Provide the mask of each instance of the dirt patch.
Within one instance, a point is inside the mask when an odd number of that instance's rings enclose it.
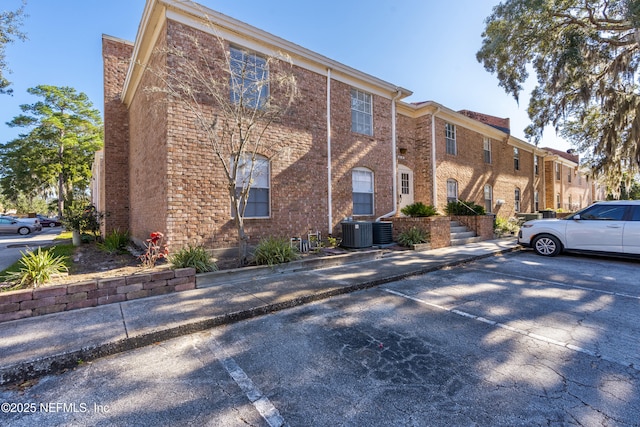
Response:
[[[142,267],[138,258],[134,255],[130,253],[120,254],[111,254],[99,249],[95,243],[84,243],[75,250],[69,272],[60,277],[55,278],[47,286],[62,284],[68,284],[81,282],[94,279],[117,277],[150,272],[170,268],[166,261],[158,263],[155,268],[150,268]]]

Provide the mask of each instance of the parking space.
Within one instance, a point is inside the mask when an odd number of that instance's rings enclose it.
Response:
[[[220,425],[402,425],[425,426],[474,425],[636,425],[640,407],[640,335],[638,305],[640,301],[640,263],[612,259],[565,256],[544,259],[528,251],[491,258],[365,290],[173,340],[90,363],[56,377],[48,377],[23,390],[0,391],[1,402],[60,402],[87,410],[0,414],[0,423],[15,425],[177,424]]]

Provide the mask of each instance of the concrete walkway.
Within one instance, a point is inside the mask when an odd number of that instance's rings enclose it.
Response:
[[[0,323],[0,384],[15,383],[76,366],[80,363],[206,329],[389,282],[517,249],[517,242],[513,238],[488,241],[419,252],[409,251],[389,254],[379,259],[345,264],[327,268],[280,273],[274,270],[271,274],[249,277],[245,274],[228,274],[222,282],[208,275],[198,276],[198,289],[90,308]]]

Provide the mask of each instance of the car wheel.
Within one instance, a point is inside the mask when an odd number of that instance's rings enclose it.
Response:
[[[562,246],[559,240],[555,237],[551,235],[540,235],[535,238],[532,243],[532,246],[535,252],[540,255],[552,257],[557,255],[562,251]]]
[[[28,227],[22,227],[18,229],[18,233],[21,235],[26,235],[30,233],[30,231]]]

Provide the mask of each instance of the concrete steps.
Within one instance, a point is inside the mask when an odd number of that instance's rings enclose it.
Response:
[[[470,231],[467,227],[461,224],[457,221],[451,221],[450,230],[450,242],[451,246],[458,246],[482,241],[482,238],[476,235],[475,231]]]

